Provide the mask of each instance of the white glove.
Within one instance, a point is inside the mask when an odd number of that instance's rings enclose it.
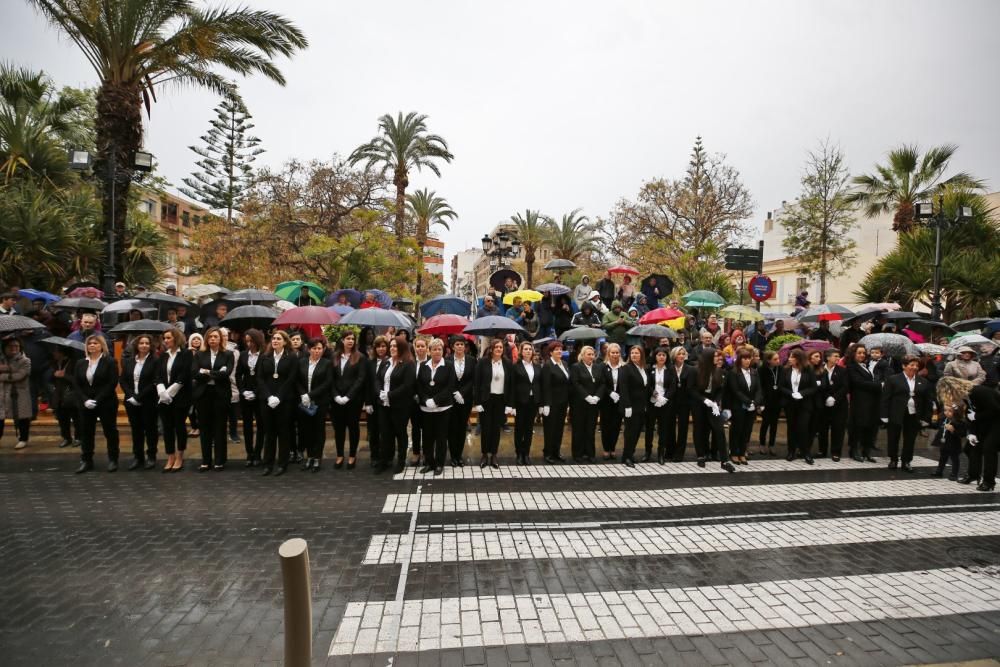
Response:
[[[334,400],[339,405],[345,405],[349,402],[349,398],[344,396],[336,396]]]
[[[596,396],[590,395],[592,396],[587,396],[585,399],[586,402],[591,405],[595,405],[599,403],[599,398]]]
[[[280,403],[280,399],[276,396],[270,396],[267,401],[269,408],[273,409],[277,407]]]
[[[162,400],[167,393],[167,387],[163,384],[158,384],[156,385],[158,397]]]
[[[308,406],[311,402],[310,398],[308,394],[302,394],[300,398],[301,402],[303,406]]]
[[[228,367],[224,366],[219,369],[220,374],[221,373],[228,373],[227,368]]]
[[[386,402],[388,399],[388,394],[387,390],[381,390],[379,393],[379,397],[382,402]]]
[[[704,399],[703,404],[707,407],[712,408],[716,407],[716,403],[710,399]]]
[[[920,424],[921,428],[925,428],[929,427],[929,422],[922,420],[921,419]]]
[[[721,411],[721,415],[724,421],[728,421],[732,416],[732,412],[728,409],[725,409]]]
[[[516,408],[512,408],[514,407],[510,408],[510,413],[508,413],[512,416],[516,416],[517,413]]]
[[[164,395],[164,397],[159,400],[159,404],[160,403],[164,405],[170,405],[172,402],[172,398],[169,394],[169,393]]]
[[[825,403],[826,407],[834,407],[836,400],[834,397],[831,396],[826,399]]]
[[[135,407],[140,407],[141,405],[139,401],[138,401],[134,396],[127,399],[127,402]]]
[[[433,399],[430,398],[426,400],[425,405],[428,408],[433,409],[437,408],[437,406]]]
[[[482,405],[477,405],[473,407],[473,411],[478,412],[476,413],[481,413],[485,410],[484,409]]]
[[[620,399],[620,395],[615,391],[612,391],[609,395],[610,397],[614,403],[618,403]]]
[[[804,397],[798,392],[793,392],[792,395],[793,399],[798,400],[800,400]]]
[[[514,412],[513,408],[509,407],[505,407],[504,412],[505,415],[510,415],[514,414]]]
[[[207,375],[211,373],[210,369],[201,368],[199,372],[203,375]]]
[[[974,422],[976,418],[976,414],[974,410],[969,410],[967,414],[967,418],[969,422]]]
[[[539,409],[540,415],[541,413],[543,417],[548,417],[550,413],[550,407],[548,406],[544,406]]]
[[[969,434],[967,437],[968,441],[970,445],[974,446],[978,445],[978,438],[977,436],[973,434]]]
[[[364,405],[364,410],[368,415],[372,415],[374,410],[372,405]]]
[[[167,393],[172,400],[178,394],[182,387],[181,383],[173,383],[166,389]]]
[[[881,420],[882,423],[887,424],[889,421],[889,419],[885,417],[881,418]]]
[[[462,392],[456,391],[453,394],[454,401],[458,404],[463,405],[465,404],[464,398],[461,393]]]
[[[659,408],[664,406],[668,403],[668,399],[662,396],[657,399],[655,406]]]
[[[756,410],[755,402],[751,402],[747,408],[747,412],[752,412]]]
[[[625,417],[626,419],[631,418],[633,413],[633,409],[631,407],[627,407],[625,410]]]
[[[254,392],[252,391],[247,390],[242,393],[243,398],[248,401],[253,401],[256,397]]]
[[[96,408],[97,404],[96,400],[90,399],[89,399],[84,402],[84,406],[88,409],[92,409],[91,410]]]

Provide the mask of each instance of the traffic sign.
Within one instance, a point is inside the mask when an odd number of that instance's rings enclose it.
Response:
[[[768,276],[759,274],[753,277],[748,284],[748,291],[750,296],[754,301],[761,302],[768,300],[774,296],[775,284]]]

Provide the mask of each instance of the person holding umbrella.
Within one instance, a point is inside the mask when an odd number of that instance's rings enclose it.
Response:
[[[302,469],[319,472],[325,440],[325,423],[335,376],[334,365],[326,358],[327,342],[324,337],[314,337],[308,343],[308,355],[298,357],[298,368],[297,391],[299,395],[299,411],[305,416],[301,421],[300,437],[306,449],[307,457]],[[340,452],[342,461],[343,435],[341,431]]]
[[[290,431],[297,385],[298,364],[295,358],[289,353],[290,340],[286,332],[277,330],[270,337],[270,348],[259,362],[257,398],[262,402],[262,420],[264,427],[264,476],[274,474],[278,477],[286,472],[289,459]],[[276,459],[278,467],[275,473]]]
[[[909,473],[914,471],[911,466],[916,438],[920,430],[929,426],[932,411],[930,386],[926,379],[919,376],[919,359],[911,354],[902,358],[903,372],[889,377],[885,382],[882,390],[880,415],[882,423],[887,424],[887,439],[889,460],[888,469],[895,469],[899,466],[901,453],[902,470]],[[903,440],[902,453],[899,448],[900,436]]]
[[[153,348],[152,337],[147,334],[138,334],[132,344],[132,354],[123,359],[123,370],[119,382],[125,397],[125,408],[131,432],[133,458],[127,470],[150,469],[155,467],[158,439],[157,390],[158,360]]]
[[[116,362],[109,354],[104,336],[90,335],[85,342],[86,357],[77,362],[74,371],[74,382],[83,405],[81,417],[82,436],[81,463],[75,473],[82,473],[92,470],[97,420],[101,422],[102,429],[106,442],[109,462],[107,471],[114,472],[118,470],[119,442],[119,434],[116,421],[118,405],[116,390],[118,382],[118,371]]]
[[[6,420],[11,420],[16,432],[16,440],[15,449],[24,449],[28,444],[32,414],[32,398],[30,390],[31,360],[22,352],[21,341],[14,337],[3,341],[2,352],[0,356],[0,439],[2,437]]]
[[[641,291],[646,298],[646,303],[651,310],[659,307],[659,301],[662,296],[661,288],[655,276],[649,276],[644,282]]]
[[[333,422],[337,454],[334,467],[338,469],[344,464],[344,455],[345,435],[350,437],[350,448],[348,452],[347,470],[355,469],[357,452],[360,440],[360,415],[364,401],[364,389],[367,379],[366,373],[368,366],[356,346],[356,338],[354,333],[349,332],[344,334],[338,343],[333,361],[333,401],[331,418]]]
[[[263,431],[261,423],[261,403],[257,398],[257,369],[264,346],[264,337],[261,331],[251,328],[244,333],[245,352],[237,359],[236,372],[237,389],[240,397],[239,406],[242,421],[243,439],[246,455],[246,467],[260,465],[263,446]]]
[[[602,310],[606,310],[615,298],[617,289],[610,271],[608,271],[602,279],[598,281],[594,288],[588,296],[586,300],[591,300],[595,291],[597,292],[599,300],[603,303],[604,307]]]
[[[513,382],[513,368],[511,363],[504,355],[504,344],[502,340],[494,338],[490,343],[485,354],[477,364],[474,389],[474,411],[478,413],[481,421],[481,453],[480,469],[488,465],[495,469],[500,469],[496,459],[501,431],[507,415],[514,415],[512,390]]]
[[[595,442],[598,408],[604,392],[602,364],[595,362],[595,351],[593,347],[586,345],[580,349],[577,362],[570,369],[571,391],[572,455],[575,463],[593,463],[595,454]]]
[[[453,365],[444,359],[444,344],[441,339],[435,338],[428,343],[429,359],[426,363],[418,367],[416,385],[419,407],[423,414],[423,427],[425,438],[424,467],[420,469],[421,475],[432,471],[435,476],[442,475],[448,443],[450,411],[454,403],[457,383]]]
[[[216,326],[207,330],[204,336],[206,347],[195,354],[193,378],[193,397],[198,410],[201,434],[202,464],[198,467],[199,472],[205,472],[213,468],[217,471],[223,471],[227,460],[227,431],[231,392],[230,375],[235,372],[235,362],[233,353],[225,349],[221,330]]]
[[[80,430],[80,404],[72,382],[73,368],[73,362],[63,347],[53,346],[51,351],[52,385],[50,389],[50,404],[56,417],[59,427],[61,440],[58,446],[62,448],[69,446],[79,446]]]

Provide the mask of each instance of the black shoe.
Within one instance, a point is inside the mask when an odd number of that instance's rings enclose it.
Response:
[[[553,457],[549,456],[545,456],[543,459],[546,464],[553,465],[557,463],[557,462]]]
[[[932,477],[937,478],[943,478],[944,476],[943,470],[937,470],[931,474]]]
[[[647,452],[642,459],[642,463],[647,463],[652,461],[652,456],[651,452]]]
[[[314,459],[314,462],[311,470],[312,470],[313,473],[318,473],[320,470],[320,462],[318,459]]]
[[[207,464],[200,464],[198,468],[198,472],[208,472],[211,468],[211,466]]]
[[[340,469],[344,466],[345,459],[341,458],[339,460],[335,460],[334,467],[336,469]]]
[[[730,473],[735,473],[735,468],[730,461],[723,461],[721,464],[721,468],[725,470]]]
[[[430,465],[426,465],[420,469],[419,472],[421,474],[426,474],[430,472],[433,472],[434,468],[434,467]]]
[[[967,475],[964,476],[957,480],[959,484],[970,484],[976,480]]]
[[[450,464],[452,468],[458,467],[458,463],[455,459],[451,459]]]
[[[154,469],[156,467],[156,463],[155,459],[147,459],[142,467],[146,470]]]
[[[807,455],[803,458],[803,459],[805,463],[809,465],[813,465],[814,464],[814,460],[811,456]]]
[[[864,462],[865,460],[863,457],[859,456],[853,456],[852,459],[853,460],[856,462]]]
[[[443,467],[439,466],[435,468],[433,472],[434,476],[439,476],[443,474]]]
[[[870,456],[864,458],[864,462],[873,463],[877,463],[876,459]]]
[[[841,457],[835,455],[831,457],[831,460],[834,462],[839,462],[841,459]]]
[[[908,473],[913,473],[914,471],[909,462],[902,462],[901,467],[902,471]]]
[[[665,463],[666,458],[664,453],[663,452],[659,452],[657,458],[657,463],[660,465],[664,465]]]
[[[887,468],[893,470],[898,468],[899,464],[898,459],[894,458],[892,458],[888,464]]]
[[[496,455],[491,455],[490,467],[494,469],[500,469],[500,466],[497,460]]]
[[[219,472],[224,471],[225,467],[225,464],[215,464],[213,467],[214,471]]]
[[[790,462],[794,461],[796,457],[794,453],[789,453],[786,457],[786,461]]]
[[[483,455],[480,462],[479,466],[481,469],[485,469],[487,467],[488,463],[488,459],[486,455]]]
[[[110,472],[116,472],[118,469],[118,462],[115,460],[113,460],[108,463],[107,471]]]
[[[396,465],[393,470],[394,470],[394,474],[399,474],[405,471],[405,461],[400,460]]]
[[[355,462],[348,462],[346,466],[346,470],[351,470],[355,469],[356,465],[356,459]]]
[[[827,455],[826,452],[818,452],[814,458],[820,458],[818,459],[826,458]]]
[[[272,466],[264,466],[264,470],[263,471],[262,476],[268,476],[272,474],[273,470]]]
[[[958,476],[956,475],[951,475],[948,477],[949,481],[952,481],[957,482],[958,480]]]
[[[566,463],[566,459],[560,455],[556,454],[558,455],[553,456],[552,458],[559,463],[564,464]]]
[[[127,468],[128,471],[132,471],[138,469],[143,466],[143,462],[141,460],[133,458]]]
[[[523,458],[523,465],[528,466],[532,465],[530,460],[526,454]]]
[[[87,472],[93,470],[93,466],[92,462],[85,461],[81,461],[79,466],[75,472],[77,474]]]
[[[72,445],[72,441],[68,439],[63,439],[58,445],[59,448],[64,448],[69,446]]]
[[[697,463],[698,467],[704,468],[706,464],[706,460],[704,457],[700,457],[697,459]]]
[[[990,492],[994,491],[995,486],[993,484],[987,485],[984,483],[980,483],[976,488],[977,491],[984,492]]]
[[[635,468],[635,463],[632,459],[628,458],[624,458],[623,463],[624,465],[631,468]]]
[[[276,470],[274,474],[276,476],[280,476],[284,474],[287,470],[287,465],[279,465]]]
[[[464,467],[464,460],[463,458],[459,458],[457,461],[458,468],[459,467]]]

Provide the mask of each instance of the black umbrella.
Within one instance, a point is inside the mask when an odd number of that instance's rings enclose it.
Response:
[[[349,325],[377,327],[391,327],[409,329],[414,325],[405,314],[399,311],[375,307],[355,310],[348,313],[342,317],[338,324],[343,325]]]
[[[225,296],[224,300],[230,302],[239,303],[262,304],[273,304],[282,299],[279,296],[272,292],[256,289],[241,289],[233,292]]]
[[[607,337],[607,332],[601,329],[584,326],[580,326],[569,329],[559,336],[559,340],[564,341],[593,341]]]
[[[84,310],[91,311],[100,311],[104,309],[107,304],[98,299],[87,297],[67,297],[51,304],[49,308],[56,309]]]
[[[916,313],[907,311],[893,311],[889,312],[881,313],[881,318],[888,322],[892,322],[897,323],[920,319],[920,315]]]
[[[858,343],[870,350],[874,347],[880,347],[884,355],[898,358],[907,355],[917,355],[919,351],[914,343],[907,336],[893,333],[877,333],[864,336]]]
[[[50,337],[40,340],[39,343],[65,348],[76,351],[85,352],[85,344],[82,342],[58,336],[50,336]]]
[[[137,320],[124,322],[113,327],[108,333],[110,335],[125,335],[152,334],[159,335],[174,327],[168,323],[149,319],[141,319]]]
[[[640,337],[676,339],[679,335],[672,328],[656,324],[645,324],[632,327],[626,333],[629,335]]]
[[[523,327],[510,318],[499,316],[486,316],[477,319],[464,328],[463,333],[486,336],[499,335],[511,333],[525,333]]]
[[[906,327],[915,332],[925,336],[941,333],[948,336],[951,336],[957,333],[954,328],[940,321],[925,319],[915,319],[906,323]]]
[[[651,279],[655,279],[656,283],[656,286],[659,290],[658,298],[662,298],[671,294],[674,288],[674,283],[669,277],[663,274],[652,273],[644,278],[637,289],[640,291],[649,284]]]
[[[223,318],[222,322],[226,327],[242,331],[251,328],[255,328],[264,330],[268,329],[279,314],[275,309],[259,305],[245,305],[234,308]]]
[[[887,311],[875,310],[866,310],[843,320],[844,323],[849,324],[855,322],[859,322],[859,323],[875,319],[885,314]]]
[[[951,324],[951,328],[957,332],[972,331],[980,331],[987,323],[991,321],[990,318],[983,317],[958,321]]]
[[[133,296],[132,298],[144,301],[153,304],[167,306],[184,306],[188,307],[194,305],[186,300],[177,296],[159,292],[150,292],[146,291]]]
[[[19,315],[6,315],[0,317],[0,334],[4,334],[25,333],[37,330],[45,330],[45,326],[39,322],[31,318]]]
[[[494,272],[490,277],[488,283],[497,290],[504,290],[505,282],[508,277],[513,279],[515,286],[520,287],[523,283],[523,278],[518,272],[508,268],[504,268]]]
[[[576,268],[576,264],[568,259],[557,258],[550,261],[543,266],[544,270],[560,270]]]

